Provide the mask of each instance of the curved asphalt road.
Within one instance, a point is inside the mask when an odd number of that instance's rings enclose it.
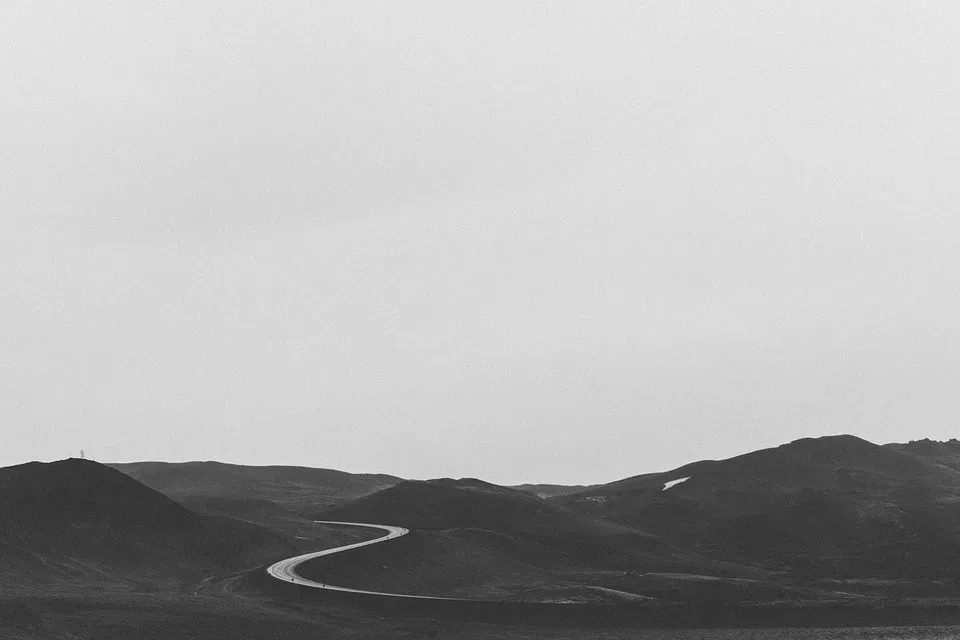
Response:
[[[267,568],[267,572],[270,576],[279,580],[303,586],[340,592],[426,600],[441,600],[448,601],[461,599],[430,596],[424,596],[379,592],[355,589],[316,582],[303,577],[296,572],[297,567],[304,562],[314,559],[382,542],[403,536],[409,533],[408,529],[396,526],[332,521],[314,521],[319,524],[326,524],[373,528],[386,531],[387,535],[375,539],[300,555],[280,561]]]

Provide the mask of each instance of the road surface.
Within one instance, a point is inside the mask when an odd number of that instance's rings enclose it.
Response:
[[[409,534],[409,529],[395,526],[360,523],[328,521],[314,521],[319,524],[338,525],[373,528],[385,531],[388,534],[375,539],[300,555],[280,561],[268,567],[267,571],[270,576],[282,581],[308,587],[333,591],[352,593],[427,600],[439,600],[450,601],[461,599],[429,596],[423,596],[380,592],[355,589],[313,581],[301,576],[297,571],[297,567],[303,563],[318,558],[362,547],[380,543]]]

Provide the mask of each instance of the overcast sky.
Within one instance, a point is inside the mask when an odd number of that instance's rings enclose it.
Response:
[[[950,2],[565,2],[192,2],[6,2],[0,26],[0,465],[79,454],[105,461],[214,459],[247,464],[295,464],[419,477],[474,476],[497,482],[600,482],[825,434],[852,433],[876,442],[958,436],[960,339],[960,4]]]

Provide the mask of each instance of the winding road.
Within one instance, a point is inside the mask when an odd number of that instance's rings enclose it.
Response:
[[[363,596],[364,603],[407,613],[414,610],[417,614],[466,616],[470,618],[499,622],[541,620],[554,624],[559,620],[573,620],[580,624],[589,619],[608,623],[612,616],[625,616],[629,619],[638,615],[647,616],[647,609],[626,608],[616,609],[604,603],[541,602],[535,601],[495,600],[404,594],[357,589],[319,582],[304,577],[296,571],[300,565],[311,560],[387,541],[407,535],[410,530],[398,526],[336,521],[314,521],[319,524],[369,528],[386,532],[383,536],[374,539],[304,554],[279,561],[266,569],[268,576],[283,584],[319,590],[312,592],[319,597],[324,591]],[[301,598],[306,594],[298,589]]]
[[[295,556],[278,562],[268,567],[267,571],[270,576],[281,581],[318,589],[348,593],[372,595],[423,600],[451,601],[460,600],[455,598],[388,593],[356,589],[317,582],[303,577],[297,572],[297,568],[300,564],[314,559],[339,553],[391,540],[409,534],[409,529],[395,526],[361,523],[330,521],[314,521],[318,524],[337,525],[371,528],[386,531],[388,534],[374,539]]]

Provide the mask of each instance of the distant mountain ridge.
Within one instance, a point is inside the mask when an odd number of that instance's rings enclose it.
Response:
[[[292,466],[244,466],[211,461],[178,463],[154,462],[114,463],[109,465],[154,489],[193,508],[232,515],[248,515],[252,512],[271,512],[278,514],[284,511],[301,516],[332,507],[397,484],[403,479],[384,474],[353,474],[337,470]]]

